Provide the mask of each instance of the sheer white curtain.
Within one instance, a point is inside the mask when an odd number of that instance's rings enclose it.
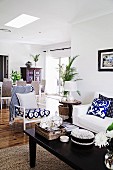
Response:
[[[61,92],[62,87],[60,87],[58,83],[59,83],[59,74],[58,67],[59,69],[59,64],[63,64],[66,65],[68,61],[68,59],[69,55],[70,57],[71,51],[69,48],[68,50],[52,51],[54,52],[48,51],[46,53],[46,67],[45,71],[46,83],[46,93],[51,94],[59,94],[59,92]]]
[[[58,92],[57,85],[58,69],[57,71],[58,65],[58,60],[57,60],[51,56],[50,52],[47,52],[46,55],[46,93],[51,94],[57,94]]]

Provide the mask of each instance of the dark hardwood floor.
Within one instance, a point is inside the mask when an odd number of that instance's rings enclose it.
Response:
[[[23,132],[23,121],[21,120],[15,120],[15,121],[11,126],[9,123],[9,111],[8,107],[4,107],[1,111],[0,109],[0,149],[14,146],[19,145],[25,144],[28,143],[28,138]],[[34,127],[34,124],[29,124],[28,123],[27,128],[31,128]]]

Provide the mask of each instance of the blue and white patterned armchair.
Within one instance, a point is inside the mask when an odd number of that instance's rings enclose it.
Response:
[[[36,96],[34,92],[33,93],[33,89],[32,86],[14,86],[12,90],[12,93],[10,105],[9,111],[10,109],[10,115],[9,119],[10,123],[13,123],[16,117],[18,117],[23,118],[24,130],[26,129],[26,124],[29,123],[36,122],[40,122],[42,118],[49,116],[50,112],[49,110],[42,109],[38,107],[36,99]]]

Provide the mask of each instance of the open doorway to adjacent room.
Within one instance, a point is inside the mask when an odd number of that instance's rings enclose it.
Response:
[[[8,56],[4,55],[0,55],[0,81],[3,81],[4,78],[8,78]]]

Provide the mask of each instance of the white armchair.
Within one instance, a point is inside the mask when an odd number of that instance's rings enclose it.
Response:
[[[41,109],[38,107],[35,93],[33,92],[31,92],[31,87],[29,86],[17,86],[13,87],[12,91],[12,95],[10,105],[10,118],[9,116],[10,123],[13,123],[16,117],[17,118],[22,118],[23,120],[24,130],[26,129],[26,125],[27,123],[40,122],[42,118],[47,116],[51,113],[50,112],[49,110]]]
[[[103,119],[99,117],[92,115],[90,115],[86,114],[90,105],[92,104],[90,103],[91,104],[83,105],[74,105],[73,107],[72,118],[73,124],[75,124],[76,125],[92,131],[97,133],[101,131],[106,131],[107,127],[113,122],[113,118],[109,117],[106,117]],[[113,98],[113,97],[112,93],[98,92],[97,91],[94,95],[94,98],[96,98],[100,95],[98,94],[101,94],[106,97],[111,98]]]

